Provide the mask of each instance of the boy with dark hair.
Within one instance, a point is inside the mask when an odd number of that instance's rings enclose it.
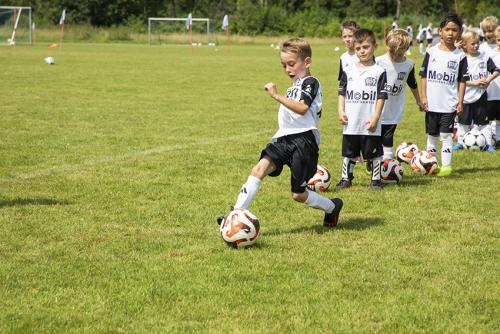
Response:
[[[339,120],[343,126],[342,156],[343,154],[342,178],[336,186],[336,190],[351,187],[354,176],[353,171],[356,158],[362,153],[364,158],[370,162],[372,167],[372,179],[371,186],[373,190],[380,190],[383,186],[381,182],[380,172],[382,152],[381,129],[380,118],[384,103],[387,98],[386,73],[384,69],[376,64],[374,60],[374,53],[377,46],[374,33],[367,29],[360,29],[354,33],[354,49],[359,61],[356,65],[345,69],[342,73],[339,88],[339,99],[338,104]]]
[[[254,166],[246,182],[242,187],[234,207],[237,208],[248,209],[259,189],[262,181],[266,176],[280,176],[284,165],[289,165],[291,172],[291,186],[292,198],[296,201],[325,212],[323,223],[324,227],[336,227],[343,204],[342,200],[338,198],[328,199],[306,188],[308,180],[316,173],[319,151],[320,135],[317,126],[321,116],[322,106],[322,91],[320,82],[310,74],[310,68],[312,61],[311,47],[304,39],[292,38],[283,42],[280,48],[280,60],[286,74],[292,81],[292,86],[288,88],[285,95],[279,94],[276,85],[270,81],[264,87],[270,97],[280,103],[278,115],[279,128],[270,142],[261,153],[259,162]],[[218,224],[222,223],[223,217],[217,217]]]
[[[437,176],[451,176],[452,148],[453,144],[452,137],[455,114],[461,114],[463,107],[463,102],[465,90],[465,83],[468,79],[467,72],[467,59],[464,53],[454,43],[460,38],[462,30],[462,20],[457,14],[447,14],[442,20],[438,29],[441,40],[439,44],[427,50],[420,72],[422,91],[422,100],[426,115],[427,151],[436,156],[439,137],[442,141],[441,160],[442,166]]]

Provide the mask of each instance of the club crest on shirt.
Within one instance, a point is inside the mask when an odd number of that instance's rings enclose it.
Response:
[[[407,72],[399,72],[397,76],[397,79],[400,80],[404,80],[406,73]]]
[[[377,79],[373,77],[367,77],[365,80],[365,85],[368,86],[376,86],[377,82]]]
[[[455,61],[449,61],[447,65],[448,68],[451,69],[456,70],[458,67],[458,63]]]
[[[479,68],[481,69],[485,69],[486,67],[485,61],[484,63],[483,61],[479,63]]]

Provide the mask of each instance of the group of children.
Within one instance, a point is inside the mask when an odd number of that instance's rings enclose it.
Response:
[[[339,121],[343,126],[341,179],[336,186],[336,190],[350,187],[354,178],[354,167],[362,155],[371,173],[371,189],[380,190],[383,186],[380,173],[382,160],[392,158],[394,133],[403,114],[405,98],[405,86],[409,86],[420,111],[425,112],[425,124],[427,136],[427,151],[437,156],[438,139],[442,140],[441,157],[441,166],[437,176],[449,176],[452,172],[451,166],[453,146],[452,136],[456,114],[464,127],[459,127],[459,142],[466,125],[474,124],[479,127],[488,139],[489,150],[494,150],[491,140],[491,126],[487,126],[490,119],[500,119],[500,79],[493,81],[500,72],[500,28],[494,27],[492,35],[486,34],[489,52],[481,52],[477,34],[466,31],[460,43],[463,28],[461,18],[455,14],[448,14],[443,18],[438,29],[441,43],[427,50],[420,72],[422,97],[419,95],[413,61],[404,56],[410,47],[411,38],[405,30],[395,27],[387,35],[385,41],[387,53],[379,57],[374,56],[377,45],[374,33],[370,30],[361,28],[353,21],[343,23],[341,27],[342,39],[348,50],[340,57],[338,111]],[[285,164],[291,169],[291,193],[294,200],[325,212],[323,226],[336,227],[343,204],[340,198],[328,199],[317,193],[307,189],[308,180],[315,174],[319,153],[320,136],[317,126],[321,116],[322,104],[322,88],[318,79],[311,75],[312,53],[310,45],[304,39],[292,38],[282,43],[280,50],[281,65],[293,84],[281,95],[272,81],[264,86],[270,97],[280,103],[278,115],[279,128],[268,145],[262,150],[259,160],[241,189],[234,207],[248,209],[266,176],[279,176]],[[495,89],[492,97],[485,89]],[[218,224],[224,218],[218,217]]]

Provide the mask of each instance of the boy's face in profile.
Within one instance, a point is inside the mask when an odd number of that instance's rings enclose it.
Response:
[[[456,23],[452,22],[448,22],[443,28],[439,28],[439,33],[440,37],[445,44],[450,45],[454,44],[456,40],[457,41],[461,34],[461,30],[459,26]]]
[[[373,55],[375,51],[377,46],[376,44],[371,42],[368,38],[363,41],[355,41],[354,44],[354,50],[356,54],[357,57],[359,58],[360,62],[369,62],[373,60]]]
[[[307,57],[303,60],[297,53],[291,52],[282,51],[280,53],[281,63],[285,71],[289,78],[293,80],[302,78],[308,75],[311,62],[311,58]]]
[[[494,26],[488,26],[490,27],[485,27],[483,30],[484,36],[488,44],[495,44],[496,40],[495,39],[495,31],[496,27]]]
[[[349,50],[353,50],[354,45],[354,41],[353,34],[354,36],[354,31],[350,29],[343,29],[342,32],[342,37],[341,35],[342,40],[345,45]]]
[[[479,39],[472,38],[468,38],[470,39],[464,40],[464,46],[466,53],[473,55],[479,54],[478,53],[478,52],[480,44]]]

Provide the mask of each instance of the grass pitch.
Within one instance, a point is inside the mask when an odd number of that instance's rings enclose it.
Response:
[[[263,90],[264,83],[275,81],[281,93],[291,83],[283,73],[276,51],[266,46],[233,46],[229,53],[225,48],[149,47],[138,45],[68,44],[58,51],[39,46],[0,49],[3,72],[0,87],[2,92],[0,158],[0,333],[158,332],[383,333],[493,333],[499,331],[499,201],[500,153],[460,152],[453,155],[454,175],[448,178],[416,176],[406,165],[403,184],[372,193],[367,175],[357,166],[354,187],[338,193],[326,193],[328,197],[341,196],[345,203],[338,229],[324,230],[321,225],[323,213],[291,201],[288,169],[280,177],[266,179],[251,209],[261,220],[261,235],[255,247],[247,250],[232,250],[222,243],[214,217],[229,210],[259,153],[277,128],[277,105]],[[320,162],[330,168],[335,182],[341,177],[341,128],[337,120],[336,100],[338,57],[331,46],[313,44],[313,73],[323,83],[324,101]],[[407,111],[396,133],[396,142],[411,141],[425,147],[424,118],[408,94]],[[57,60],[54,66],[45,65],[42,58],[51,55]]]

